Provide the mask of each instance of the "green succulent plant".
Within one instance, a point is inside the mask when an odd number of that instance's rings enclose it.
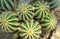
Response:
[[[19,15],[19,19],[21,20],[25,20],[23,21],[27,20],[31,20],[33,18],[33,14],[34,16],[33,10],[31,5],[26,3],[27,4],[23,4],[19,5],[18,10],[17,10]]]
[[[16,8],[15,5],[15,1],[17,0],[0,0],[0,10],[12,10]]]
[[[49,11],[49,7],[47,3],[48,2],[42,2],[38,1],[34,4],[35,8],[36,18],[42,18],[46,16],[46,14],[47,16]]]
[[[2,12],[2,14],[0,16],[0,29],[6,32],[12,32],[16,30],[17,30],[17,29],[20,24],[18,23],[19,19],[11,12],[7,11],[8,12]]]
[[[42,26],[42,28],[46,28],[47,29],[52,30],[56,28],[57,20],[55,16],[53,15],[55,14],[50,13],[45,17],[44,17],[42,21],[40,23]]]
[[[47,1],[50,6],[51,11],[52,10],[56,8],[58,5],[58,0],[47,0]]]
[[[37,21],[36,23],[32,21],[28,22],[27,20],[24,24],[23,22],[21,27],[20,25],[20,29],[21,33],[20,31],[20,36],[24,37],[22,38],[25,39],[37,39],[41,33],[41,27],[42,26],[38,25]]]
[[[8,33],[11,35],[12,39],[18,39],[18,37],[21,39],[40,39],[41,35],[46,34],[46,33],[44,33],[46,30],[50,30],[50,31],[48,31],[47,33],[50,32],[51,30],[54,30],[56,28],[57,20],[55,16],[53,13],[51,13],[51,10],[55,9],[58,6],[58,3],[57,0],[27,0],[26,2],[25,0],[0,0],[0,11],[1,13],[0,13],[0,30],[4,31]],[[44,29],[47,29],[44,31]],[[24,2],[23,4],[22,2]],[[38,21],[36,22],[36,21]],[[33,21],[34,20],[34,21]],[[44,32],[43,31],[44,31]],[[20,36],[20,37],[19,37]]]

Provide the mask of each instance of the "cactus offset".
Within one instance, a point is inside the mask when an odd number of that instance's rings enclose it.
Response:
[[[17,29],[19,25],[18,21],[20,20],[11,12],[2,12],[2,14],[0,16],[0,20],[1,24],[0,25],[0,29],[1,29],[7,32],[12,32],[16,30],[17,30]]]
[[[41,33],[41,26],[38,25],[38,23],[34,23],[33,21],[29,22],[27,20],[25,24],[24,22],[20,28],[22,29],[20,29],[21,33],[20,34],[23,38],[24,39],[37,39]]]
[[[52,10],[56,8],[58,5],[58,0],[47,0],[47,1],[50,6],[51,11]]]
[[[15,9],[15,6],[14,1],[17,1],[15,0],[0,0],[0,10],[11,10]]]
[[[47,2],[43,2],[37,1],[37,3],[35,3],[35,7],[36,15],[37,18],[42,18],[46,16],[47,14],[48,16],[49,9],[49,5],[48,7]]]
[[[21,4],[20,6],[19,4],[18,11],[18,12],[20,20],[25,20],[23,21],[27,20],[31,20],[33,18],[33,14],[35,14],[31,11],[33,10],[31,5],[27,4]]]
[[[45,17],[44,18],[41,22],[40,22],[43,28],[49,29],[52,30],[56,28],[57,20],[55,16],[51,13],[50,13]]]

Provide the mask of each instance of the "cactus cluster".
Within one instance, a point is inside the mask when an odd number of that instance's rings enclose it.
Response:
[[[18,34],[17,35],[21,36],[23,39],[38,39],[42,33],[43,32],[42,29],[53,30],[56,28],[56,24],[57,24],[57,19],[56,19],[56,16],[52,12],[51,10],[52,8],[55,8],[55,5],[54,6],[50,6],[51,4],[54,4],[54,2],[56,3],[56,1],[53,2],[53,1],[51,2],[51,1],[43,1],[41,0],[41,1],[37,1],[35,3],[31,4],[30,3],[22,3],[20,4],[20,3],[17,4],[18,6],[16,7],[16,3],[13,2],[17,2],[18,0],[0,0],[0,10],[4,10],[3,12],[0,13],[0,29],[8,33],[12,32],[13,33],[13,32],[18,32]],[[16,11],[13,10],[13,8],[16,9]],[[14,37],[16,36],[16,33]],[[36,20],[37,18],[38,20]],[[32,20],[34,20],[33,22]],[[13,13],[16,13],[16,14]],[[56,5],[57,6],[57,4]],[[16,14],[18,14],[16,15]],[[16,8],[15,7],[16,7]]]

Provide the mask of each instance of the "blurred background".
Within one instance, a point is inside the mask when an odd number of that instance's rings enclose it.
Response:
[[[58,7],[60,7],[60,0],[58,0],[58,4],[59,2]]]
[[[29,2],[33,0],[20,0],[20,3],[26,2],[30,3]],[[60,7],[60,0],[57,0],[59,4],[58,3],[58,7]]]

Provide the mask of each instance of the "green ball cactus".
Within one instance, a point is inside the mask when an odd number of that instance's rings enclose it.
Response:
[[[11,10],[15,9],[14,1],[17,1],[15,0],[0,0],[0,10]]]
[[[36,0],[34,1],[35,0],[31,1],[32,3],[25,3],[25,4],[24,3],[22,4],[22,3],[18,3],[21,2],[20,0],[0,0],[0,11],[1,13],[0,13],[0,30],[2,30],[12,35],[13,38],[14,39],[18,38],[20,36],[21,39],[40,39],[40,35],[43,36],[44,33],[46,30],[49,30],[49,33],[51,30],[54,30],[56,28],[57,20],[56,17],[53,15],[53,13],[50,12],[52,8],[53,9],[56,8],[58,4],[57,0]],[[44,31],[44,29],[47,29]],[[33,19],[34,21],[32,21]],[[44,31],[44,32],[41,31]],[[18,2],[18,1],[20,1]],[[3,12],[3,11],[5,11]],[[37,22],[36,21],[37,21]],[[48,33],[48,32],[47,32]],[[46,33],[45,34],[46,34]]]
[[[18,10],[17,9],[19,16],[20,20],[25,20],[23,21],[27,20],[31,20],[32,19],[34,14],[32,10],[33,10],[31,5],[30,5],[26,3],[27,4],[23,4],[19,5]]]
[[[57,20],[55,16],[51,13],[50,13],[45,17],[44,17],[42,21],[40,23],[42,26],[42,28],[46,28],[47,29],[52,30],[56,28]]]
[[[0,29],[6,32],[12,32],[16,30],[17,30],[17,29],[20,24],[18,23],[19,19],[11,12],[2,12],[2,14],[0,16]]]
[[[30,22],[26,21],[24,24],[23,22],[21,27],[20,28],[20,32],[21,30],[20,35],[21,37],[22,35],[23,39],[35,39],[39,38],[39,36],[41,33],[41,27],[42,26],[38,25],[37,21],[36,23],[32,21]]]
[[[47,1],[50,6],[51,11],[52,10],[56,8],[58,5],[58,0],[47,0]]]
[[[48,2],[43,2],[37,1],[37,3],[35,3],[34,7],[35,5],[36,17],[37,18],[42,18],[46,16],[46,14],[47,16],[49,11],[49,7],[47,3]]]

